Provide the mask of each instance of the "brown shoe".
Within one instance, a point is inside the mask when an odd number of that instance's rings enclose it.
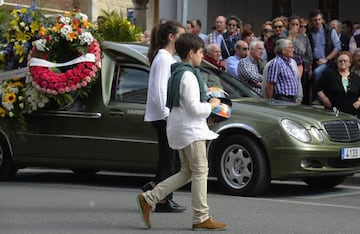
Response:
[[[208,218],[208,219],[201,223],[195,224],[194,223],[192,229],[195,231],[209,231],[213,230],[216,231],[221,230],[225,230],[227,227],[227,225],[223,223],[217,221],[211,218]]]
[[[136,198],[137,204],[140,214],[141,217],[146,226],[150,229],[151,227],[150,212],[151,214],[152,208],[146,201],[143,195],[141,193],[139,194],[138,194]]]

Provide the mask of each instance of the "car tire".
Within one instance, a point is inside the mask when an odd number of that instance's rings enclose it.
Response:
[[[215,169],[217,177],[221,185],[230,195],[253,196],[261,194],[266,191],[270,184],[271,179],[270,177],[268,161],[262,148],[255,140],[248,136],[244,135],[232,135],[222,140],[219,145],[215,162]]]
[[[336,186],[342,183],[346,178],[346,176],[326,176],[324,177],[310,177],[301,179],[308,185],[308,186],[316,188],[331,188]]]
[[[15,175],[17,171],[13,164],[8,144],[3,140],[0,140],[0,181],[5,181],[10,179]]]

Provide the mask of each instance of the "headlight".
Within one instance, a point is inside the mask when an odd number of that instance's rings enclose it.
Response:
[[[294,121],[286,119],[283,119],[281,122],[282,127],[286,130],[287,133],[295,138],[300,141],[308,143],[311,141],[311,136],[309,132],[301,125],[297,123]]]
[[[314,137],[320,142],[323,142],[324,140],[323,136],[320,131],[316,128],[315,127],[311,127],[311,132]]]

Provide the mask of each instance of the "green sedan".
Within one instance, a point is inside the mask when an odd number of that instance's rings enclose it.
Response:
[[[221,136],[217,139],[208,143],[208,156],[210,168],[210,176],[216,176],[220,185],[226,193],[235,195],[252,196],[260,194],[266,191],[272,180],[281,180],[293,178],[300,178],[310,186],[331,187],[338,185],[348,176],[360,172],[360,122],[356,117],[346,114],[280,101],[262,98],[231,76],[204,62],[201,68],[209,87],[214,86],[220,87],[226,91],[232,100],[232,117],[215,125],[211,128]],[[88,98],[75,98],[74,102],[60,109],[55,106],[26,115],[27,130],[13,135],[7,135],[1,131],[0,152],[0,180],[10,179],[20,168],[33,167],[66,168],[78,173],[95,173],[102,170],[136,173],[155,173],[157,157],[157,139],[156,134],[150,123],[144,122],[144,116],[148,82],[149,66],[146,54],[148,46],[140,44],[124,44],[104,41],[101,77],[93,86]]]

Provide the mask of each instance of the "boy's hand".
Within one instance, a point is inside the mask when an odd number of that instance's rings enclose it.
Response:
[[[220,104],[220,100],[217,98],[211,98],[209,101],[209,102],[211,105],[212,109],[214,109]]]

